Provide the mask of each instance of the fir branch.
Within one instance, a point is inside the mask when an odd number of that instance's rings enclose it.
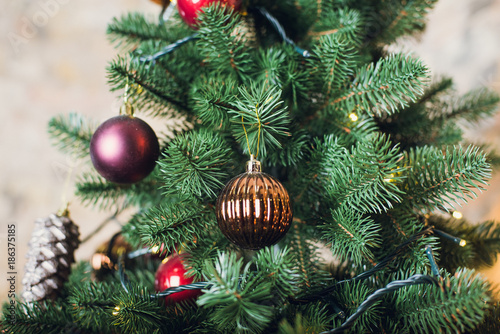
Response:
[[[356,9],[344,8],[338,8],[338,4],[330,1],[323,1],[321,5],[321,15],[310,30],[309,35],[313,37],[333,35],[338,36],[344,40],[349,44],[358,46],[362,42],[362,38],[364,33],[364,23],[360,12]]]
[[[301,126],[292,124],[290,131],[292,136],[285,139],[282,143],[282,150],[274,150],[269,153],[266,160],[262,160],[265,165],[270,165],[295,166],[301,161],[304,156],[304,152],[307,144],[308,139],[307,132],[299,127]]]
[[[411,147],[429,145],[449,145],[458,144],[462,139],[462,130],[453,122],[448,122],[444,117],[436,116],[442,114],[443,106],[442,100],[448,98],[447,94],[452,90],[452,80],[448,78],[443,78],[433,82],[430,86],[425,89],[424,93],[417,102],[411,104],[396,114],[390,115],[384,115],[376,120],[380,130],[387,134],[390,134],[393,139],[401,144],[402,149],[407,149]]]
[[[425,89],[424,93],[418,101],[419,104],[423,104],[427,102],[435,102],[439,101],[442,96],[443,95],[450,92],[453,88],[453,80],[448,77],[440,77],[434,79],[432,83]]]
[[[385,268],[389,265],[396,259],[397,259],[406,252],[409,246],[422,238],[422,236],[432,233],[432,228],[427,228],[409,237],[392,252],[378,262],[374,267],[351,278],[341,280],[330,286],[318,290],[308,295],[299,298],[293,301],[295,303],[301,303],[313,301],[320,299],[338,289],[339,286],[351,281],[355,282],[367,279],[371,277],[381,270]]]
[[[389,44],[393,42],[399,37],[405,35],[410,35],[424,30],[426,21],[426,15],[434,6],[437,0],[410,0],[406,1],[392,0],[381,2],[376,18],[376,25],[378,29],[376,41],[379,43]]]
[[[231,105],[236,101],[237,90],[236,81],[229,78],[219,77],[211,77],[203,81],[203,86],[194,92],[191,97],[194,105],[193,109],[200,118],[202,122],[208,126],[216,127],[222,130],[226,130],[230,127],[229,118],[229,111],[235,108]]]
[[[283,99],[286,100],[291,109],[290,112],[296,117],[300,117],[302,118],[308,114],[307,110],[310,103],[312,105],[311,96],[317,95],[313,89],[314,85],[309,74],[308,68],[304,66],[304,62],[303,57],[294,52],[289,46],[284,46],[283,49],[287,55],[287,60],[282,69],[280,77],[282,84]]]
[[[320,37],[318,44],[313,48],[313,56],[308,59],[313,71],[312,76],[319,76],[322,80],[324,88],[325,99],[329,99],[335,91],[335,94],[354,73],[355,69],[358,65],[356,57],[357,55],[354,46],[343,38],[336,35],[328,35]]]
[[[283,70],[287,65],[287,54],[283,50],[276,48],[270,48],[268,49],[260,49],[255,60],[256,65],[254,77],[256,83],[269,87],[276,86],[282,88],[283,84]]]
[[[479,147],[481,151],[485,152],[486,154],[486,161],[491,165],[493,173],[497,171],[500,166],[500,152],[495,148],[493,144],[476,144],[475,146]]]
[[[100,283],[88,282],[75,286],[70,290],[70,295],[68,298],[68,303],[73,306],[71,312],[75,320],[81,327],[95,332],[104,333],[112,333],[112,328],[108,326],[112,320],[112,311],[115,306],[113,299],[119,286],[118,284]]]
[[[197,238],[196,243],[187,243],[183,245],[185,251],[183,255],[184,262],[187,270],[186,276],[193,277],[195,281],[201,281],[205,279],[205,262],[208,261],[214,262],[217,258],[220,251],[226,251],[232,248],[233,244],[223,235],[219,228],[206,228],[201,231],[201,235]]]
[[[271,291],[277,298],[274,303],[279,303],[283,302],[285,298],[292,297],[297,291],[297,284],[299,275],[295,263],[293,253],[287,248],[279,250],[273,247],[272,248],[266,247],[258,252],[256,255],[255,262],[257,270],[266,277],[265,280],[271,282]]]
[[[496,113],[500,99],[499,94],[491,90],[484,88],[480,88],[471,91],[460,97],[453,99],[450,101],[446,101],[436,110],[439,114],[430,115],[433,117],[438,117],[440,116],[448,120],[455,119],[462,119],[466,121],[466,124],[476,124],[481,120],[492,116]]]
[[[114,318],[110,324],[124,333],[141,333],[143,334],[162,333],[162,321],[165,316],[165,306],[161,304],[158,299],[153,298],[147,293],[140,288],[129,286],[129,292],[120,288],[120,293],[113,298],[114,305],[116,305],[112,314]]]
[[[148,206],[157,202],[161,194],[158,190],[159,184],[157,177],[156,172],[152,172],[154,173],[138,183],[127,185],[122,185],[109,182],[103,178],[93,173],[86,173],[80,176],[76,184],[76,190],[75,195],[80,198],[81,202],[85,205],[90,206],[96,206],[102,210],[109,209],[113,207],[120,209],[134,205],[141,206]]]
[[[486,180],[490,178],[491,170],[484,154],[477,148],[470,146],[465,149],[461,147],[447,148],[444,153],[435,148],[427,146],[410,150],[405,156],[404,164],[411,167],[407,174],[407,180],[403,186],[407,194],[404,198],[414,206],[429,210],[438,209],[448,211],[447,206],[454,207],[454,203],[460,205],[460,201],[466,202],[476,196],[473,188],[483,192]]]
[[[210,309],[199,308],[195,305],[178,303],[173,306],[169,306],[166,310],[165,320],[163,322],[163,328],[169,333],[189,334],[198,333],[202,334],[203,333],[207,334],[214,333],[218,333],[215,325],[207,320],[211,311]]]
[[[465,220],[447,219],[433,214],[429,219],[429,224],[435,225],[437,228],[465,241],[466,245],[459,245],[443,238],[440,239],[442,247],[442,261],[441,265],[447,268],[450,272],[454,272],[458,267],[465,267],[479,269],[493,266],[496,261],[498,252],[500,254],[500,226],[492,221],[487,221],[474,225]]]
[[[304,162],[297,167],[297,175],[293,178],[294,182],[287,183],[287,188],[294,199],[294,206],[295,216],[299,216],[303,215],[307,217],[311,215],[311,211],[314,212],[320,211],[322,205],[330,209],[332,203],[328,196],[324,196],[330,181],[330,175],[339,169],[343,158],[349,154],[346,148],[342,146],[337,137],[331,136],[325,136],[323,142],[316,138],[313,141]]]
[[[220,253],[218,258],[214,263],[207,261],[206,265],[209,282],[213,284],[211,288],[204,294],[198,298],[197,304],[204,308],[210,308],[212,312],[209,317],[216,324],[218,331],[223,331],[239,333],[249,332],[258,333],[262,332],[270,322],[273,316],[272,307],[264,303],[272,298],[271,289],[272,283],[265,281],[262,275],[255,275],[250,272],[250,263],[243,267],[243,259],[236,260],[236,253]]]
[[[55,146],[57,146],[61,151],[70,155],[76,158],[87,158],[89,154],[90,140],[96,128],[95,124],[87,120],[79,114],[73,113],[66,115],[61,115],[51,118],[48,124],[48,131]]]
[[[2,311],[2,318],[0,321],[0,327],[3,332],[8,333],[39,334],[39,333],[50,334],[85,334],[73,323],[73,319],[67,307],[63,303],[62,307],[54,305],[50,302],[38,302],[27,304],[17,300],[13,310],[10,308],[11,304],[4,303]],[[9,320],[14,319],[14,321]]]
[[[224,181],[228,179],[231,171],[233,158],[231,149],[222,136],[217,133],[204,129],[203,129],[179,135],[171,142],[158,163],[160,166],[161,176],[164,182],[163,190],[165,194],[182,194],[195,197],[199,199],[214,198],[224,185]]]
[[[408,101],[416,101],[418,97],[422,95],[424,91],[424,86],[428,78],[428,71],[425,65],[422,64],[420,60],[401,54],[394,54],[377,62],[376,64],[371,63],[359,69],[356,74],[354,80],[348,89],[343,91],[334,99],[330,103],[330,108],[334,108],[342,110],[347,114],[354,110],[359,108],[366,111],[369,114],[374,114],[379,116],[385,113],[392,114],[396,112],[401,108],[408,106]]]
[[[366,299],[373,293],[373,289],[371,288],[363,282],[350,282],[345,284],[339,289],[334,292],[334,297],[339,303],[341,307],[349,317],[357,313],[357,311]],[[352,326],[350,330],[353,333],[364,333],[373,332],[379,322],[382,315],[382,300],[377,300],[359,316]]]
[[[323,261],[317,247],[318,243],[314,241],[318,239],[318,233],[315,227],[309,225],[305,222],[295,218],[292,226],[287,234],[279,244],[286,245],[293,256],[295,265],[294,269],[299,275],[296,285],[300,288],[301,294],[319,286],[323,286],[332,279],[329,274],[323,267]]]
[[[163,245],[165,253],[176,248],[179,244],[186,243],[191,243],[203,235],[205,230],[213,228],[216,224],[214,212],[197,203],[185,201],[179,203],[162,205],[145,210],[141,215],[136,218],[138,221],[136,234],[140,237],[143,245],[147,245],[151,247],[159,245]]]
[[[330,331],[326,331],[319,334],[326,334],[343,333],[357,324],[357,320],[363,317],[366,312],[370,310],[370,308],[378,303],[380,298],[384,295],[408,286],[423,284],[436,283],[435,279],[429,276],[421,275],[415,275],[405,280],[394,281],[390,283],[385,287],[377,290],[364,301],[360,304],[355,313],[353,314],[339,327]]]
[[[242,80],[251,69],[248,54],[244,51],[245,47],[246,38],[242,35],[244,30],[238,28],[240,19],[240,15],[227,7],[216,3],[208,6],[200,13],[199,20],[199,39],[197,43],[199,50],[205,57],[205,63],[214,73],[223,73],[227,74],[236,80]]]
[[[500,302],[496,301],[491,303],[491,307],[487,311],[486,315],[483,321],[476,327],[473,330],[465,332],[471,334],[487,334],[496,333],[500,332]]]
[[[395,315],[397,320],[396,327],[408,331],[418,331],[424,333],[434,333],[438,332],[455,333],[471,329],[478,325],[484,318],[488,307],[489,295],[489,284],[472,270],[463,269],[458,271],[454,276],[448,277],[439,285],[430,285],[423,287],[410,287],[398,293],[395,303]]]
[[[295,319],[284,319],[280,322],[278,334],[299,334],[318,333],[327,329],[327,325],[334,321],[329,314],[327,306],[323,303],[318,303],[307,307],[303,307],[295,311]]]
[[[281,98],[281,90],[275,87],[271,88],[266,88],[266,86],[257,87],[256,85],[251,85],[249,91],[245,88],[239,88],[240,95],[233,105],[235,109],[230,111],[232,115],[231,120],[233,124],[232,129],[233,135],[240,144],[241,147],[246,154],[263,155],[261,156],[266,157],[269,151],[281,149],[281,141],[285,138],[290,135],[288,128],[290,121],[284,102]]]
[[[363,216],[359,213],[350,209],[346,206],[342,206],[332,211],[330,220],[320,227],[323,232],[323,238],[331,249],[333,254],[343,260],[349,259],[353,262],[355,266],[360,266],[368,260],[375,266],[374,257],[371,249],[376,248],[381,246],[380,231],[380,226],[371,219]]]
[[[391,208],[394,202],[400,202],[402,192],[397,185],[401,183],[404,177],[402,173],[405,169],[400,165],[403,156],[397,145],[393,145],[389,138],[384,135],[373,135],[365,142],[360,142],[352,149],[352,153],[332,162],[331,174],[328,187],[328,195],[339,204],[366,213],[384,212]]]
[[[146,41],[157,40],[170,43],[180,38],[178,31],[177,32],[174,25],[159,25],[158,23],[149,21],[142,13],[129,13],[117,18],[115,17],[108,25],[107,30],[107,34],[112,42],[117,44],[118,47],[123,46],[132,46]]]
[[[312,121],[310,126],[311,130],[318,134],[328,133],[338,138],[346,147],[354,145],[357,142],[366,141],[378,131],[379,129],[373,118],[362,113],[353,112],[349,116],[338,110],[328,115],[325,114]]]
[[[85,261],[81,261],[76,263],[76,264],[72,266],[70,276],[69,274],[68,280],[63,287],[67,290],[73,289],[80,284],[91,281],[92,268],[89,262]]]
[[[129,98],[135,102],[136,107],[144,112],[148,110],[151,115],[159,115],[168,116],[172,114],[172,110],[165,107],[172,107],[185,112],[189,110],[186,102],[185,89],[171,73],[164,70],[160,67],[152,66],[147,63],[141,63],[136,60],[131,60],[119,56],[109,64],[107,68],[108,76],[108,83],[113,91],[124,89],[128,83],[133,89],[129,90]]]

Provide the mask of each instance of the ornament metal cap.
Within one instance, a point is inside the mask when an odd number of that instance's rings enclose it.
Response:
[[[261,165],[260,161],[256,160],[254,156],[255,155],[250,155],[250,159],[247,163],[246,168],[246,172],[248,173],[252,173],[261,172]]]

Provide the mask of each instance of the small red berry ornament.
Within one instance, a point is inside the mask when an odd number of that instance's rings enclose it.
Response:
[[[220,3],[226,6],[228,6],[238,11],[241,5],[241,0],[177,0],[177,6],[179,13],[182,18],[189,26],[194,27],[196,23],[199,14],[203,7],[205,7],[213,3]]]
[[[154,168],[159,155],[159,145],[157,137],[152,128],[144,121],[136,117],[129,115],[122,115],[111,118],[100,125],[92,137],[90,144],[90,154],[93,165],[99,174],[109,181],[121,184],[128,184],[135,183],[141,180],[151,173]]]
[[[158,293],[168,288],[194,283],[194,278],[185,276],[187,271],[182,261],[182,257],[177,254],[171,256],[166,258],[163,263],[159,266],[155,275],[155,289]],[[176,303],[193,299],[200,295],[202,290],[197,289],[195,290],[186,290],[172,294],[166,297],[167,304]]]

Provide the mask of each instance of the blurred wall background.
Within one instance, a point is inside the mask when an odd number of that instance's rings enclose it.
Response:
[[[118,114],[119,102],[116,94],[109,92],[105,79],[107,62],[115,56],[116,52],[107,41],[105,34],[107,23],[114,17],[133,10],[145,12],[155,17],[159,14],[159,7],[146,0],[0,0],[0,249],[0,281],[5,282],[7,269],[6,242],[8,224],[17,224],[17,293],[21,292],[21,282],[27,246],[35,219],[57,211],[61,206],[63,192],[71,201],[72,185],[80,167],[52,147],[46,132],[48,120],[54,115],[75,111],[100,122]],[[434,74],[447,74],[455,79],[458,91],[463,92],[485,84],[500,92],[500,0],[441,0],[430,15],[427,31],[417,40],[406,41],[400,47],[422,57]],[[464,216],[471,221],[490,219],[500,220],[500,172],[491,181],[488,191],[462,209]],[[85,237],[111,213],[83,207],[75,199],[70,207],[72,219],[80,226],[81,235]],[[479,128],[470,130],[468,135],[475,140],[490,142],[500,149],[500,115],[484,122]],[[77,259],[88,259],[99,245],[120,228],[116,222],[111,222],[103,231],[77,250]],[[500,283],[500,264],[483,272],[492,280]],[[0,301],[7,298],[7,284],[0,283]],[[69,170],[73,170],[69,187],[64,187]],[[34,26],[26,22],[39,24]]]

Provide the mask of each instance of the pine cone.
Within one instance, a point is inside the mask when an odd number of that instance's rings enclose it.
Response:
[[[47,299],[55,299],[59,291],[70,274],[71,265],[74,261],[74,252],[79,244],[79,234],[78,227],[66,216],[60,216],[53,214],[44,219],[39,219],[35,221],[35,225],[29,245],[29,250],[26,256],[28,260],[25,267],[25,274],[22,281],[23,285],[23,289],[22,296],[26,302],[41,301]]]

